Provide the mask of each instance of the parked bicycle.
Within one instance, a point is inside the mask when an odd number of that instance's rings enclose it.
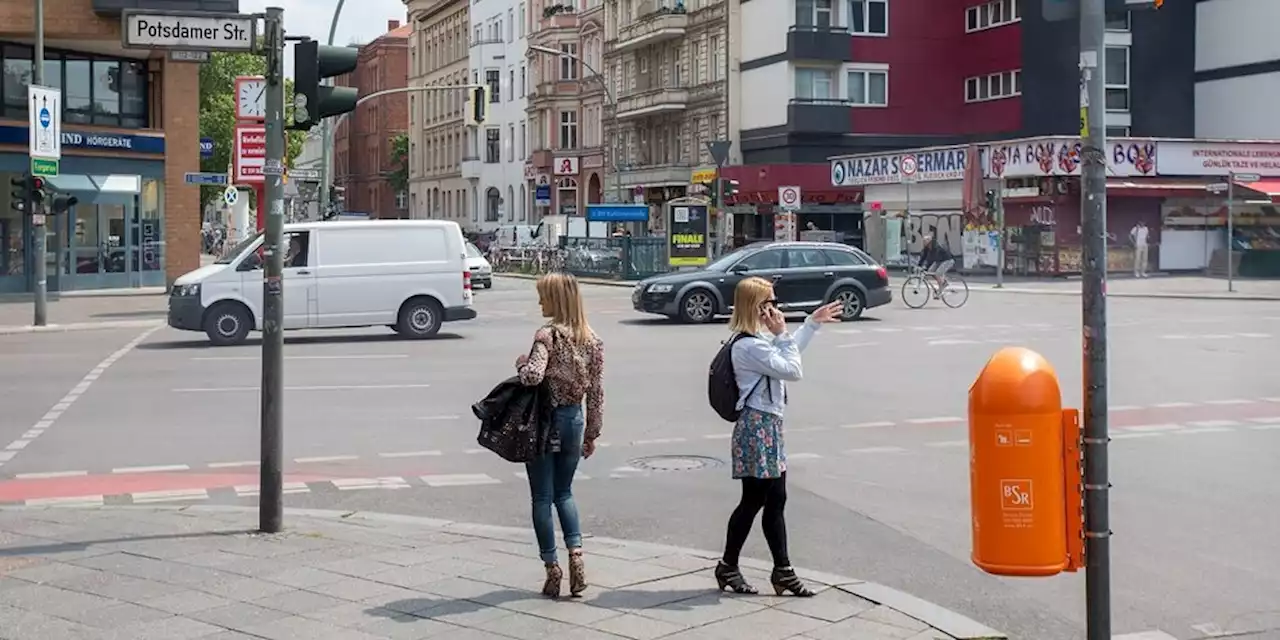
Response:
[[[958,273],[952,272],[947,275],[945,285],[939,276],[918,266],[912,266],[910,274],[903,283],[902,292],[902,300],[909,308],[918,309],[923,307],[932,299],[939,299],[950,308],[959,308],[967,302],[969,295],[969,289],[966,281]]]

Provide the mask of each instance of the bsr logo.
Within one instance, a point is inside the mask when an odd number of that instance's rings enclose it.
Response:
[[[939,244],[947,249],[954,255],[961,255],[963,251],[963,233],[964,223],[963,216],[957,212],[949,214],[936,214],[912,215],[908,218],[906,226],[906,248],[909,253],[920,253],[923,249],[925,236],[932,235]]]

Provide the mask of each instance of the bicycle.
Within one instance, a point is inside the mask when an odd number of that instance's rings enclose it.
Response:
[[[904,304],[913,309],[923,308],[932,298],[940,299],[950,308],[960,308],[968,301],[969,291],[967,283],[957,272],[948,273],[946,287],[942,286],[941,280],[937,275],[918,266],[912,266],[910,274],[903,283],[902,296]]]

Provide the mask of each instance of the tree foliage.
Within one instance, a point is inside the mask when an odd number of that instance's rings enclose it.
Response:
[[[408,188],[409,158],[408,159],[409,143],[407,134],[401,133],[391,137],[391,162],[395,168],[387,177],[389,183],[396,193],[407,192]]]
[[[257,55],[241,53],[212,53],[208,62],[201,65],[199,82],[200,94],[199,128],[201,137],[213,140],[213,153],[211,157],[201,159],[201,171],[221,173],[227,171],[231,158],[235,120],[235,77],[240,76],[265,75],[265,59]],[[286,166],[290,166],[302,150],[305,132],[286,131]],[[290,107],[292,103],[293,85],[292,80],[286,79],[286,121],[291,122]],[[218,189],[204,189],[202,193],[202,204],[217,197]]]

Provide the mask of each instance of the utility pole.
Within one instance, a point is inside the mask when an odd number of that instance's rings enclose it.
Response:
[[[259,529],[265,533],[279,533],[283,524],[283,328],[283,254],[281,246],[283,238],[283,179],[285,155],[284,80],[283,69],[284,41],[282,9],[268,6],[264,20],[267,88],[265,98],[266,155],[263,168],[266,210],[258,215],[265,216],[262,347],[260,480]]]
[[[327,214],[331,202],[332,172],[332,164],[331,153],[333,130],[337,123],[325,120],[321,124],[322,148],[320,194],[320,211],[322,220]],[[346,0],[338,0],[333,13],[326,43],[328,47],[333,45],[338,21]]]
[[[47,326],[47,230],[44,219],[44,211],[39,198],[30,198],[27,203],[32,207],[28,213],[32,221],[34,263],[33,267],[34,281],[33,295],[34,301],[33,326]],[[44,87],[44,0],[34,0],[34,49],[32,79],[32,84]]]
[[[1111,609],[1108,441],[1108,359],[1106,290],[1107,268],[1105,97],[1105,0],[1080,0],[1080,69],[1081,73],[1082,199],[1081,209],[1083,238],[1082,307],[1084,358],[1083,438],[1087,640],[1111,640]]]

